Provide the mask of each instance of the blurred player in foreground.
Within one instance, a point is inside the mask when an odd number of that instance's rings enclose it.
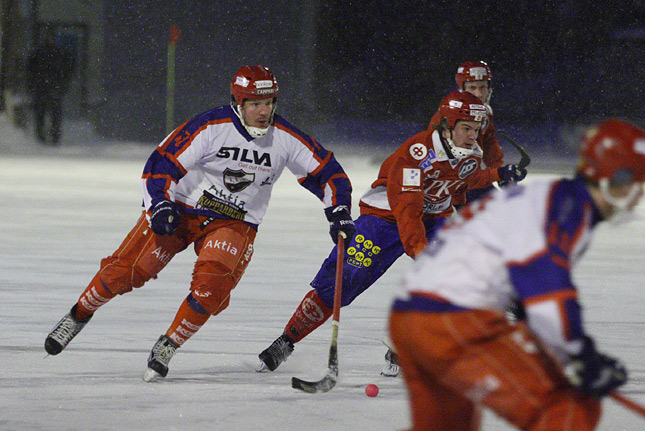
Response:
[[[169,362],[177,350],[212,316],[221,312],[229,305],[230,295],[242,276],[252,256],[255,236],[267,208],[273,186],[285,168],[289,169],[303,186],[323,202],[334,241],[341,231],[350,239],[355,229],[350,215],[351,199],[351,184],[346,174],[333,155],[313,139],[295,128],[275,112],[279,86],[272,72],[264,66],[244,66],[235,74],[231,83],[231,104],[202,113],[177,128],[160,144],[147,161],[143,174],[144,212],[115,254],[102,260],[100,269],[72,308],[45,339],[45,350],[52,355],[59,354],[81,330],[99,308],[115,297],[139,287],[159,273],[175,255],[192,244],[197,255],[189,294],[180,307],[172,324],[153,346],[143,380],[150,381],[167,375]]]
[[[570,273],[589,244],[593,229],[603,220],[620,220],[632,211],[642,197],[645,178],[645,131],[622,120],[609,119],[589,129],[582,138],[581,161],[575,178],[543,181],[496,191],[467,206],[437,234],[436,241],[421,254],[405,278],[403,291],[393,303],[390,318],[390,337],[398,354],[411,405],[413,430],[478,431],[478,406],[490,408],[517,428],[524,430],[583,431],[596,429],[601,410],[599,399],[626,381],[626,371],[619,361],[598,351],[591,337],[585,331],[577,292]],[[503,313],[508,302],[519,299],[525,307],[526,320],[515,324],[508,322]]]
[[[479,133],[486,118],[486,109],[476,97],[466,92],[453,91],[442,100],[439,107],[439,121],[431,128],[411,137],[386,159],[379,172],[377,179],[360,200],[361,215],[356,221],[357,235],[350,241],[345,255],[341,306],[348,305],[382,276],[403,253],[414,258],[424,249],[443,220],[454,213],[454,206],[465,204],[465,193],[468,189],[486,187],[496,181],[507,183],[521,181],[527,172],[516,165],[508,165],[498,169],[481,169],[482,151],[478,144]],[[311,283],[313,289],[307,293],[288,322],[282,335],[260,354],[259,372],[275,370],[294,351],[294,345],[324,323],[332,314],[334,298],[336,258],[338,252],[334,248]]]

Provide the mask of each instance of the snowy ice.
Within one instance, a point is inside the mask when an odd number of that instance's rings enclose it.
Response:
[[[229,308],[211,320],[176,353],[167,378],[157,384],[142,381],[148,354],[158,336],[166,330],[187,293],[195,255],[191,248],[178,255],[154,281],[105,305],[61,355],[47,357],[43,347],[45,336],[76,300],[98,268],[100,259],[113,252],[138,218],[141,204],[140,174],[153,145],[108,142],[92,134],[83,124],[67,124],[61,148],[40,147],[29,135],[0,121],[0,337],[0,430],[77,430],[90,431],[159,429],[168,430],[394,430],[409,427],[407,396],[402,379],[380,377],[386,349],[382,343],[391,296],[411,260],[403,256],[381,280],[341,312],[339,344],[340,377],[337,386],[326,394],[306,394],[290,388],[291,376],[318,381],[326,371],[331,326],[329,322],[296,345],[294,354],[272,374],[256,374],[257,355],[277,337],[309,287],[309,282],[332,247],[320,202],[299,185],[288,171],[279,179],[264,223],[260,226],[253,261],[233,294]],[[580,289],[588,331],[594,335],[601,349],[624,360],[631,375],[623,393],[645,404],[645,286],[645,206],[638,207],[639,220],[623,227],[603,226],[597,230],[594,243],[573,275]],[[350,176],[355,190],[354,203],[375,177],[379,167],[372,159],[339,147],[333,149]],[[607,398],[600,430],[645,430],[645,420]],[[486,412],[483,431],[511,430],[502,420]],[[368,383],[380,386],[379,396],[369,399],[363,390]],[[533,170],[526,181],[555,173]]]

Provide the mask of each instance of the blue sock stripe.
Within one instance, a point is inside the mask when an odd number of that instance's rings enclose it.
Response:
[[[189,306],[196,312],[202,314],[209,314],[194,297],[191,292],[187,297],[187,301]]]
[[[99,278],[100,281],[103,288],[112,295],[116,296],[115,295],[115,294],[108,288],[107,287],[103,281]]]

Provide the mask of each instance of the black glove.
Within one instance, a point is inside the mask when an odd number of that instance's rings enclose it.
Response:
[[[151,214],[150,223],[151,228],[156,235],[173,235],[180,222],[180,213],[177,204],[174,203],[168,200],[162,200],[153,205],[150,210]]]
[[[513,323],[516,322],[521,321],[526,319],[526,311],[522,303],[518,298],[513,298],[510,303],[505,310],[506,319]]]
[[[607,394],[627,381],[627,373],[623,365],[618,360],[605,355],[596,351],[593,341],[588,337],[584,337],[584,346],[580,354],[571,357],[570,361],[565,368],[565,374],[569,380],[576,388],[585,393],[593,396],[599,398]]]
[[[512,183],[518,182],[522,180],[526,177],[527,173],[526,169],[517,164],[510,164],[498,168],[498,173],[501,180],[497,183],[502,187]]]
[[[341,231],[345,234],[345,246],[346,248],[353,237],[356,231],[356,228],[354,222],[351,217],[348,207],[344,205],[336,205],[336,206],[325,208],[325,214],[330,226],[330,234],[334,243],[337,242],[338,235]]]

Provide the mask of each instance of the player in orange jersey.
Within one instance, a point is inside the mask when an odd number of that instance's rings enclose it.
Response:
[[[349,242],[344,263],[343,278],[342,307],[349,304],[383,275],[396,260],[405,253],[414,258],[424,249],[442,222],[453,214],[455,206],[465,204],[465,192],[469,189],[487,187],[496,181],[513,182],[522,180],[527,172],[517,165],[482,169],[482,152],[477,140],[487,115],[485,107],[478,98],[466,92],[453,91],[442,100],[439,107],[439,124],[411,137],[384,161],[377,179],[360,200],[361,215],[355,222],[357,230],[355,237]],[[259,355],[261,361],[257,371],[274,371],[292,352],[295,344],[322,324],[331,316],[334,297],[336,252],[334,248],[311,283],[313,290],[307,293],[286,326],[283,334]]]
[[[487,118],[482,125],[479,141],[483,154],[483,161],[486,167],[495,168],[503,166],[504,155],[497,138],[493,121],[493,112],[490,102],[492,94],[492,72],[487,63],[482,61],[466,61],[460,64],[455,75],[455,81],[459,91],[467,92],[477,97],[485,107],[487,112]],[[385,357],[385,364],[381,374],[385,376],[394,377],[399,376],[400,370],[396,353],[389,347]],[[493,184],[486,187],[468,190],[465,197],[468,202],[480,198],[493,189]],[[518,319],[521,315],[521,307],[514,303],[509,309],[509,316]],[[437,111],[431,121],[430,126],[438,124],[441,120]]]
[[[482,61],[465,61],[459,66],[455,75],[455,80],[458,90],[463,92],[467,92],[476,96],[486,108],[487,112],[487,118],[482,126],[481,135],[479,142],[481,148],[483,152],[483,160],[487,167],[494,168],[501,167],[503,164],[504,155],[497,138],[493,121],[493,113],[490,101],[492,94],[492,73],[488,64]],[[475,191],[473,190],[468,193],[468,200],[472,200],[482,195],[481,190]],[[431,125],[439,123],[438,113],[436,113],[431,120]]]

